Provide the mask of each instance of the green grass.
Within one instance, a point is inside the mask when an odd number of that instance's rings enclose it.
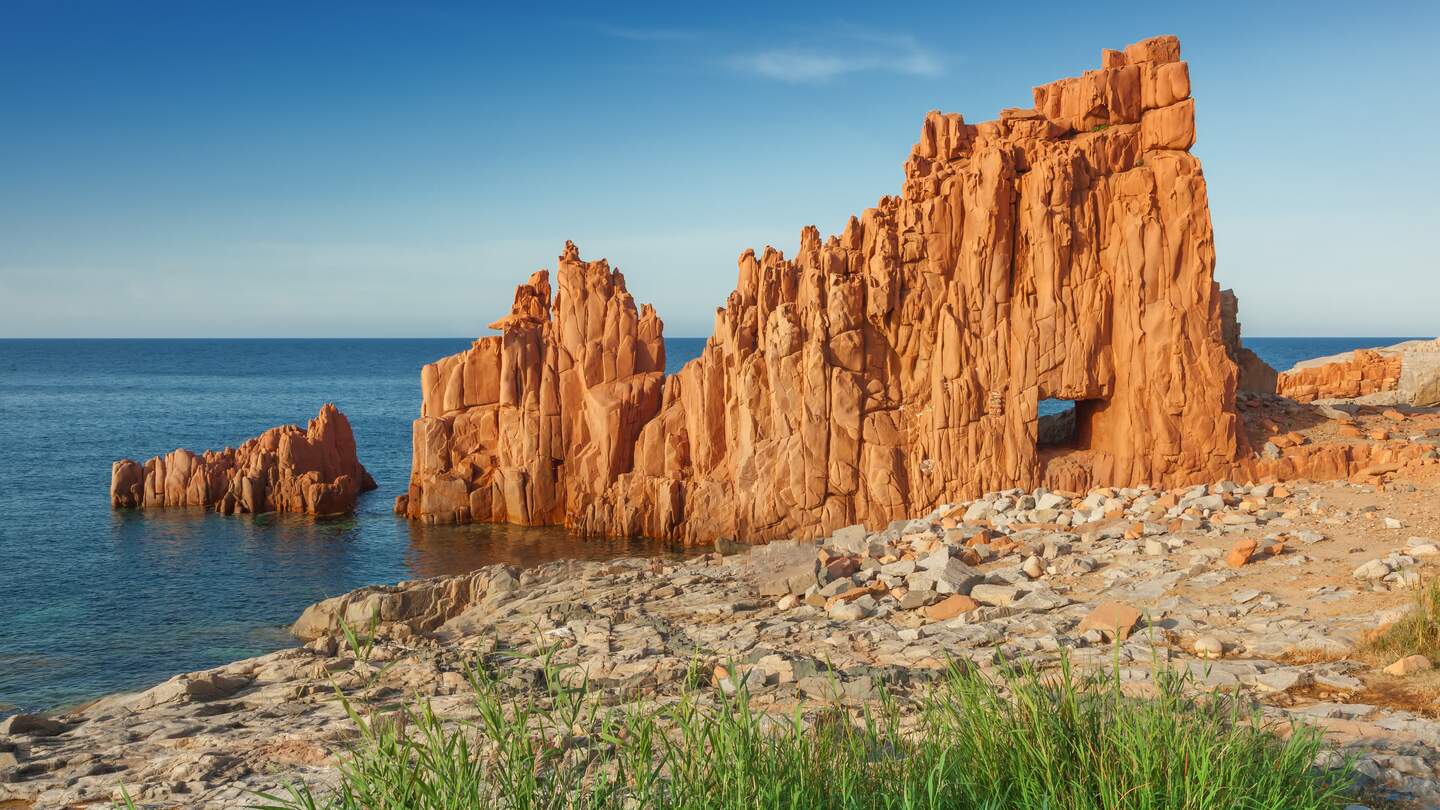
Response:
[[[1366,644],[1365,651],[1371,654],[1380,663],[1387,664],[1398,658],[1414,654],[1424,655],[1433,663],[1440,662],[1440,580],[1431,580],[1417,591],[1413,610],[1384,629]]]
[[[477,720],[446,724],[424,700],[398,718],[366,719],[346,701],[361,738],[344,764],[339,790],[318,795],[302,785],[261,797],[262,806],[279,810],[464,810],[471,808],[1000,808],[1071,810],[1090,808],[1286,808],[1342,808],[1346,803],[1350,770],[1322,772],[1311,766],[1322,745],[1319,733],[1306,726],[1272,729],[1223,694],[1194,695],[1183,678],[1159,671],[1153,698],[1128,697],[1116,676],[1079,675],[1066,666],[1047,674],[1014,667],[991,679],[957,666],[923,698],[919,713],[906,723],[888,698],[855,716],[837,708],[777,718],[759,712],[743,691],[730,698],[707,691],[690,693],[662,707],[608,706],[586,684],[564,685],[565,673],[546,666],[547,689],[513,695],[481,668],[472,677]]]
[[[341,614],[339,618],[340,627],[345,644],[356,661],[368,661],[377,641],[376,633],[379,623],[379,615],[378,610],[373,611],[365,634],[361,635]]]

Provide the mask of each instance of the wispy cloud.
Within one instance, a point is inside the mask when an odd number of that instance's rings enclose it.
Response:
[[[669,42],[693,40],[699,36],[697,32],[683,29],[661,28],[638,28],[598,23],[594,26],[602,35],[614,38],[640,42]]]
[[[739,72],[792,83],[814,83],[828,81],[848,74],[876,72],[925,77],[935,77],[944,73],[943,61],[909,35],[878,34],[845,28],[838,34],[826,37],[823,45],[799,44],[736,54],[727,59],[728,66]]]

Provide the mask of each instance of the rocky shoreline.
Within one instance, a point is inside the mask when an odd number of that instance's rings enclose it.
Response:
[[[525,571],[495,565],[465,574],[362,589],[313,605],[295,623],[302,646],[175,678],[145,692],[112,696],[56,717],[14,716],[0,725],[0,806],[22,808],[107,806],[123,787],[145,807],[238,807],[289,782],[329,786],[357,732],[335,693],[341,689],[366,716],[382,716],[425,696],[445,718],[460,721],[474,712],[465,673],[481,660],[517,690],[537,688],[541,650],[617,702],[671,700],[702,671],[705,691],[730,692],[743,685],[763,711],[863,706],[885,688],[904,711],[952,659],[992,669],[1000,659],[1119,668],[1122,677],[1141,685],[1158,664],[1188,671],[1198,687],[1236,690],[1276,721],[1300,720],[1325,730],[1338,755],[1355,754],[1373,793],[1423,805],[1440,801],[1440,731],[1432,673],[1365,655],[1368,634],[1409,611],[1415,588],[1440,562],[1440,523],[1434,513],[1435,465],[1384,481],[1244,485],[1226,481],[1174,490],[1100,489],[1085,493],[1010,490],[871,531],[849,526],[818,542],[785,542],[685,559],[554,563]],[[345,638],[341,619],[360,629],[375,621],[374,647],[357,651]]]
[[[903,183],[827,237],[807,226],[794,253],[746,249],[703,351],[667,375],[663,324],[653,308],[635,302],[620,271],[566,243],[555,268],[531,274],[488,336],[423,368],[408,484],[393,510],[421,524],[503,522],[676,542],[694,557],[489,566],[464,574],[362,588],[309,606],[290,629],[303,644],[48,715],[17,714],[0,721],[0,810],[107,807],[123,797],[147,808],[239,808],[293,784],[333,788],[365,722],[405,732],[406,709],[423,700],[446,724],[476,719],[469,674],[480,668],[519,697],[581,682],[606,705],[653,709],[688,695],[704,703],[743,692],[759,712],[816,724],[853,719],[880,702],[913,720],[928,688],[954,666],[990,674],[1012,663],[1107,672],[1141,696],[1175,671],[1193,691],[1224,691],[1280,730],[1304,722],[1326,734],[1318,770],[1353,763],[1364,797],[1395,806],[1440,806],[1440,637],[1379,647],[1382,632],[1425,608],[1440,629],[1440,589],[1428,584],[1440,563],[1440,341],[1419,341],[1310,361],[1279,375],[1241,343],[1237,298],[1214,281],[1215,245],[1204,173],[1196,155],[1195,100],[1178,38],[1160,35],[1101,53],[1098,68],[1032,88],[1033,107],[1004,108],[995,120],[971,124],[957,113],[929,112],[903,165]],[[329,403],[306,428],[281,425],[236,447],[114,462],[108,498],[114,509],[201,507],[229,514],[350,512],[375,482],[359,461],[348,419]],[[562,761],[569,738],[592,735],[577,719],[553,739],[529,732]],[[1070,401],[1066,415],[1040,417],[1042,402]]]

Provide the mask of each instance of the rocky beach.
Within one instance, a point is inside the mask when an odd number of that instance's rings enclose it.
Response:
[[[1196,143],[1196,105],[1178,38],[1161,35],[1102,53],[1099,68],[1033,88],[1033,104],[979,124],[931,111],[903,167],[903,186],[826,238],[807,226],[791,259],[772,247],[740,253],[737,279],[699,356],[667,374],[663,324],[653,307],[637,304],[620,272],[567,241],[555,268],[530,274],[486,338],[422,368],[407,483],[392,501],[397,523],[424,528],[504,523],[671,543],[669,556],[489,565],[463,573],[361,588],[311,604],[290,626],[298,645],[45,714],[19,712],[0,721],[0,808],[226,808],[273,804],[301,789],[322,797],[357,779],[355,761],[376,740],[471,729],[496,720],[476,698],[477,680],[529,710],[583,691],[595,711],[541,734],[547,772],[588,772],[602,748],[620,746],[604,716],[741,700],[768,727],[862,726],[882,710],[904,729],[916,728],[934,688],[958,672],[1003,685],[1012,671],[1101,675],[1119,686],[1111,714],[1172,688],[1217,701],[1274,740],[1323,738],[1299,780],[1346,779],[1349,799],[1379,807],[1440,807],[1440,509],[1440,340],[1420,340],[1315,359],[1279,373],[1241,343],[1238,299],[1217,283],[1209,201]],[[115,462],[108,497],[116,512],[191,507],[235,516],[287,512],[332,518],[355,512],[361,492],[376,488],[346,416],[327,403],[308,427],[276,427],[232,449]],[[483,761],[503,741],[491,739],[465,762]],[[897,741],[862,761],[896,758]]]
[[[783,542],[668,561],[559,562],[521,571],[498,565],[461,575],[366,588],[311,606],[293,626],[304,646],[173,679],[142,693],[113,696],[53,717],[13,716],[0,727],[0,799],[8,807],[105,807],[125,789],[142,807],[239,807],[290,782],[333,786],[358,732],[336,690],[369,718],[426,697],[447,723],[475,720],[467,672],[481,662],[516,690],[538,689],[542,651],[618,705],[661,704],[696,686],[715,695],[746,689],[756,707],[779,716],[842,707],[854,713],[886,690],[903,710],[955,660],[992,670],[1004,660],[1118,669],[1123,680],[1143,686],[1160,666],[1189,672],[1194,688],[1232,691],[1276,723],[1302,722],[1323,729],[1336,758],[1355,755],[1368,793],[1418,807],[1440,802],[1440,681],[1426,660],[1377,658],[1366,646],[1378,630],[1403,617],[1440,563],[1440,519],[1433,507],[1440,478],[1440,411],[1414,411],[1400,421],[1363,407],[1353,418],[1429,450],[1426,458],[1401,470],[1353,481],[1221,482],[1167,490],[1102,488],[1086,493],[1007,490],[873,530],[850,526],[820,541]],[[353,648],[345,625],[374,628],[374,648]]]

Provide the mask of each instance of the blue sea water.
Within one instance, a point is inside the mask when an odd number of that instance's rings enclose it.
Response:
[[[411,421],[418,411],[420,365],[469,346],[469,339],[358,340],[0,340],[0,712],[54,707],[113,691],[144,687],[172,675],[266,652],[291,643],[285,629],[308,603],[364,585],[471,570],[498,561],[529,565],[561,557],[599,557],[664,550],[653,543],[584,541],[558,529],[501,526],[419,527],[393,515],[390,506],[409,476]],[[357,515],[332,521],[281,515],[227,517],[191,510],[115,512],[107,504],[110,463],[120,457],[143,459],[180,447],[197,450],[237,444],[275,424],[303,423],[331,399],[350,417],[363,462],[381,487],[362,497]],[[1258,338],[1245,343],[1281,370],[1301,359],[1396,342],[1402,338]],[[699,355],[703,339],[667,339],[668,371]]]

